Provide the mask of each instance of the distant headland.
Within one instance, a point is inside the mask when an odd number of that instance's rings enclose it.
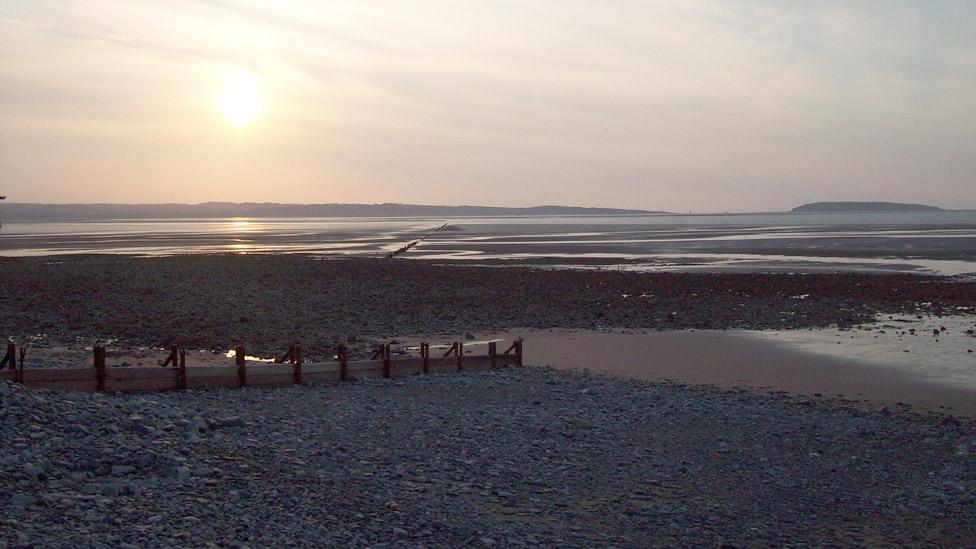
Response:
[[[631,209],[580,207],[549,205],[528,207],[456,206],[404,204],[394,203],[370,204],[302,204],[209,202],[198,204],[110,204],[106,203],[88,204],[63,204],[17,203],[4,204],[2,212],[4,221],[69,221],[127,219],[158,219],[252,217],[256,218],[297,217],[456,217],[511,216],[586,215],[633,215],[664,214],[669,212]]]
[[[879,212],[922,212],[945,211],[941,208],[922,204],[879,202],[816,202],[802,205],[791,210],[791,212],[804,213],[841,213],[845,212],[852,213]]]

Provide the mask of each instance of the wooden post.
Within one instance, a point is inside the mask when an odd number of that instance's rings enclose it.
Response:
[[[421,343],[420,349],[423,367],[423,374],[429,374],[430,356],[430,352],[429,343]]]
[[[455,347],[455,351],[457,363],[457,370],[462,372],[463,350],[463,342],[457,342]]]
[[[186,389],[186,355],[185,348],[179,348],[179,359],[177,373],[177,379],[178,387],[181,391]]]
[[[295,384],[300,385],[302,384],[302,365],[303,361],[302,352],[302,348],[300,345],[296,345],[293,352],[294,368],[294,379]]]
[[[497,365],[497,346],[496,342],[489,342],[488,346],[488,350],[490,358],[490,365],[492,369],[495,369]]]
[[[19,364],[15,375],[15,381],[22,384],[24,383],[24,379],[25,359],[26,348],[20,348]]]
[[[170,365],[177,366],[178,364],[177,359],[178,361],[178,350],[176,347],[172,347],[169,354],[162,365],[162,367],[166,367]]]
[[[381,349],[383,358],[383,377],[387,379],[391,377],[391,348],[390,344],[384,344]]]
[[[18,367],[15,371],[15,381],[19,383],[23,384],[24,380],[25,356],[26,352],[26,348],[22,347],[19,351],[19,362]]]
[[[97,391],[104,392],[106,389],[106,351],[104,347],[96,346],[93,351],[94,366],[96,370],[97,386]]]
[[[340,381],[344,382],[348,381],[348,351],[347,347],[344,343],[340,343],[337,349],[337,355],[340,365]]]
[[[523,364],[523,345],[522,340],[517,340],[515,343],[515,350],[517,366],[522,368]]]
[[[15,344],[11,342],[12,343],[8,343],[7,352],[9,356],[10,366],[11,370],[17,370],[17,356],[16,352],[17,352]]]
[[[245,347],[237,347],[235,350],[235,359],[238,369],[239,387],[246,387],[246,376],[245,353]]]

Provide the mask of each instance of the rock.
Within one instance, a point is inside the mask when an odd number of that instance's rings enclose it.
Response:
[[[23,468],[24,473],[28,476],[34,478],[38,480],[43,480],[46,478],[46,474],[44,468],[36,465],[30,464],[26,464]]]
[[[947,415],[941,420],[940,424],[944,426],[961,426],[961,421],[957,418],[952,415]]]
[[[217,424],[221,427],[227,428],[228,427],[235,427],[243,425],[243,419],[239,416],[229,416],[217,420]]]
[[[121,477],[136,471],[136,467],[129,465],[113,465],[111,468],[111,475],[115,477]]]
[[[204,432],[208,430],[208,425],[206,421],[200,416],[194,416],[190,421],[188,427],[188,432],[194,434],[198,434]]]

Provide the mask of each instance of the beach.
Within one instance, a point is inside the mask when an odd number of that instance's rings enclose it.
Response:
[[[12,512],[0,519],[4,542],[12,546],[100,544],[143,546],[253,547],[315,541],[332,546],[477,546],[872,545],[972,545],[976,520],[976,428],[967,365],[976,282],[961,278],[899,274],[671,273],[449,265],[399,259],[325,260],[297,255],[79,256],[1,259],[0,330],[27,348],[27,367],[86,367],[95,343],[109,346],[109,367],[123,360],[154,368],[173,344],[190,348],[188,364],[232,363],[225,351],[241,344],[255,357],[273,357],[297,341],[311,360],[333,360],[337,343],[347,342],[353,356],[365,356],[380,342],[409,353],[418,341],[462,341],[471,353],[492,340],[524,338],[526,367],[355,381],[338,385],[177,391],[144,395],[84,394],[29,390],[1,380],[0,480]],[[902,353],[919,359],[897,364],[877,348]]]
[[[976,542],[972,526],[976,521],[976,431],[970,423],[904,413],[865,412],[782,396],[639,381],[528,367],[476,373],[437,374],[313,387],[190,391],[127,396],[31,391],[0,382],[2,409],[0,475],[8,511],[0,518],[0,543],[17,546],[221,547],[316,546],[633,547],[689,545],[882,545],[969,546]]]

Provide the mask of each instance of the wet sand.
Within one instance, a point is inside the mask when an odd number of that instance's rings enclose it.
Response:
[[[908,371],[892,369],[861,361],[817,354],[798,349],[792,343],[771,341],[746,331],[697,330],[693,331],[635,332],[607,332],[555,329],[551,330],[517,330],[484,336],[506,338],[525,337],[525,364],[563,369],[587,369],[597,373],[653,381],[673,381],[730,388],[748,388],[763,392],[784,391],[813,398],[829,398],[858,401],[871,407],[892,406],[904,403],[916,409],[976,417],[976,387],[936,382]]]

